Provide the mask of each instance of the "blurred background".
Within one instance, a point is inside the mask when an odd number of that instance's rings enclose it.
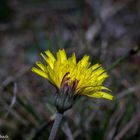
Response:
[[[90,55],[90,60],[92,64],[99,62],[107,70],[109,77],[104,84],[111,89],[114,97],[113,101],[98,99],[92,99],[85,97],[81,97],[75,104],[72,109],[66,112],[60,129],[57,136],[57,140],[140,140],[140,54],[139,50],[140,42],[140,0],[52,0],[0,0],[0,135],[10,140],[45,140],[47,139],[55,117],[56,110],[53,104],[54,94],[55,90],[46,80],[31,72],[31,68],[35,63],[36,60],[42,60],[39,53],[49,48],[55,54],[60,48],[64,48],[70,56],[72,52],[76,52],[78,61],[84,54]]]

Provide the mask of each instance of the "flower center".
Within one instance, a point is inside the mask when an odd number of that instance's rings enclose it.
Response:
[[[61,83],[61,87],[60,87],[64,92],[65,93],[73,93],[73,95],[76,91],[76,87],[77,89],[78,83],[79,82],[76,78],[74,81],[70,81],[69,72],[67,72],[64,76]]]

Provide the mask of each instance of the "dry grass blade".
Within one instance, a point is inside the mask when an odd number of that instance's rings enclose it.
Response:
[[[8,111],[5,115],[6,118],[10,112],[10,111],[14,105],[16,101],[17,89],[17,83],[14,83],[13,88],[13,97],[10,105],[8,109]]]
[[[132,131],[133,128],[140,125],[140,112],[137,113],[137,114],[133,116],[133,117],[122,129],[121,131],[120,129],[120,133],[118,133],[114,139],[115,140],[120,140],[124,139],[124,136],[128,135],[129,131]]]
[[[138,84],[132,87],[131,87],[124,91],[118,94],[117,93],[116,99],[118,100],[130,94],[133,94],[135,91],[140,90],[140,83],[138,83]]]
[[[62,129],[65,134],[67,138],[67,140],[74,140],[72,133],[69,126],[67,122],[65,122],[63,127],[62,128]]]

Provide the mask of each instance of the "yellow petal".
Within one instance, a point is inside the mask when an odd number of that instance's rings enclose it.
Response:
[[[104,73],[104,69],[101,67],[97,69],[92,73],[95,74],[98,76],[103,74]]]
[[[103,86],[102,85],[101,90],[106,90],[111,92],[112,91],[108,88]]]
[[[93,72],[95,70],[100,67],[100,63],[99,65],[98,63],[94,65],[89,68],[89,71]]]
[[[102,97],[109,100],[113,100],[113,96],[104,92],[103,91],[103,96]]]
[[[71,57],[68,58],[69,63],[77,64],[76,63],[76,57],[74,52]]]
[[[101,94],[96,92],[97,93],[91,94],[86,94],[86,96],[94,98],[102,98],[102,95]]]
[[[56,60],[53,54],[48,50],[46,51],[45,52],[45,53],[48,57],[50,59],[54,62]]]
[[[110,100],[114,99],[113,98],[113,96],[107,93],[103,92],[97,92],[90,95],[86,95],[90,97],[100,98],[104,98]]]
[[[48,73],[48,78],[51,83],[57,85],[55,86],[59,87],[58,76],[50,66],[47,67]]]
[[[108,77],[107,73],[105,71],[103,74],[99,75],[97,79],[99,80],[97,81],[99,81]]]
[[[56,62],[52,59],[48,57],[42,53],[41,54],[41,55],[50,67],[53,69],[54,65],[54,62]]]
[[[78,65],[80,65],[82,67],[88,67],[90,65],[89,60],[89,56],[85,55],[78,63]]]
[[[46,70],[46,66],[41,63],[40,61],[36,61],[36,65],[42,70],[45,71]]]
[[[64,63],[67,59],[66,53],[64,49],[60,50],[57,52],[57,59],[61,61],[61,63]]]
[[[37,68],[34,67],[33,66],[32,71],[45,78],[48,79],[48,77],[47,73],[46,73],[41,70]]]

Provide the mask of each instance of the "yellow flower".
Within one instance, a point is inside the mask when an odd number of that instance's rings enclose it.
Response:
[[[68,91],[72,92],[73,96],[78,95],[85,95],[90,97],[101,98],[105,98],[110,100],[114,99],[112,98],[114,97],[106,92],[111,90],[102,85],[104,81],[108,76],[104,69],[102,68],[100,64],[96,64],[90,67],[89,56],[85,55],[79,62],[76,61],[76,57],[74,52],[71,57],[68,58],[64,49],[57,51],[56,57],[48,50],[43,53],[41,53],[42,58],[43,57],[47,64],[44,64],[39,61],[36,61],[37,68],[35,67],[32,68],[32,71],[45,78],[52,84],[58,88],[59,90],[63,89],[63,91]]]

